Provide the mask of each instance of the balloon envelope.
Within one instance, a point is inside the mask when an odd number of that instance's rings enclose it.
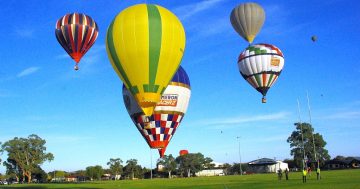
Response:
[[[188,150],[180,150],[179,153],[180,157],[181,156],[188,154]]]
[[[150,148],[163,149],[159,151],[161,157],[165,152],[165,150],[168,144],[175,133],[183,118],[186,112],[190,98],[191,93],[190,86],[190,82],[188,76],[183,68],[179,67],[178,71],[176,73],[161,97],[161,101],[155,106],[154,113],[149,117],[145,116],[140,107],[139,107],[131,93],[123,85],[123,95],[124,103],[129,114],[133,122],[148,144]],[[147,118],[149,118],[149,123],[145,124]]]
[[[81,13],[70,13],[72,14],[67,14],[59,19],[56,23],[55,34],[57,39],[60,44],[64,49],[76,63],[75,69],[77,69],[77,65],[83,56],[91,47],[95,42],[98,36],[98,27],[95,21],[91,17]]]
[[[267,44],[255,44],[257,45],[252,45],[245,49],[240,55],[238,60],[238,64],[239,70],[244,79],[253,87],[259,92],[263,95],[263,103],[267,102],[266,101],[265,97],[269,89],[275,82],[278,78],[283,68],[284,64],[284,58],[283,54],[280,49],[273,45]]]
[[[180,64],[183,54],[185,46],[185,31],[179,19],[170,11],[160,6],[151,4],[139,4],[127,8],[121,12],[116,16],[107,30],[106,47],[109,59],[114,69],[124,83],[126,87],[135,98],[139,105],[147,116],[151,115],[156,103],[160,101],[161,95],[174,75]]]
[[[313,42],[317,41],[317,36],[312,36],[311,39]]]
[[[236,32],[241,36],[247,41],[250,43],[252,43],[254,39],[261,29],[265,20],[265,12],[263,8],[258,4],[254,3],[243,3],[234,8],[231,13],[230,18],[231,23]]]

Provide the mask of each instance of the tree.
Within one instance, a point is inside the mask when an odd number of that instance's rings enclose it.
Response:
[[[319,133],[314,133],[314,129],[312,127],[309,123],[294,123],[296,130],[292,132],[292,134],[288,137],[287,142],[290,143],[290,147],[291,149],[290,154],[294,156],[294,159],[295,163],[298,167],[302,167],[303,158],[303,154],[305,150],[305,156],[309,161],[310,162],[314,162],[318,160],[320,163],[324,163],[325,161],[330,159],[330,157],[327,150],[325,149],[326,143],[323,138]],[[303,135],[304,150],[303,152],[302,136]],[[315,158],[314,149],[314,145],[315,143],[316,159]],[[313,142],[313,138],[311,137],[314,137],[314,144]]]
[[[13,139],[6,142],[2,145],[2,151],[6,151],[8,154],[8,158],[6,162],[4,162],[5,166],[11,168],[13,172],[15,168],[17,172],[22,174],[23,182],[26,176],[28,182],[31,182],[32,173],[37,170],[39,166],[43,164],[46,161],[52,161],[54,158],[53,154],[49,153],[45,153],[46,149],[45,145],[46,141],[42,139],[38,136],[34,134],[28,136],[28,138],[20,138],[16,137]]]
[[[89,180],[89,177],[86,176],[86,170],[78,170],[74,172],[74,176],[75,174],[78,178],[78,181],[84,181]]]
[[[60,170],[54,170],[56,171],[52,171],[48,173],[49,176],[51,181],[51,179],[54,179],[55,181],[59,181],[65,177],[69,175],[64,171]]]
[[[234,175],[236,174],[240,174],[238,175],[242,174],[240,172],[240,163],[235,163],[231,166],[230,170],[230,174]],[[248,164],[244,163],[241,163],[241,170],[242,172],[246,172],[248,169]]]
[[[339,155],[335,157],[334,160],[345,160],[346,158],[346,157]]]
[[[32,177],[39,183],[43,183],[47,182],[48,176],[48,174],[39,166],[33,173]]]
[[[211,158],[205,158],[203,154],[199,153],[190,153],[185,155],[179,156],[176,158],[176,162],[180,165],[179,168],[179,170],[181,173],[182,174],[186,173],[187,177],[190,177],[191,173],[194,175],[195,173],[200,171],[204,169],[205,168],[210,168],[210,167],[212,160]]]
[[[168,172],[168,178],[171,178],[171,172],[176,170],[177,163],[176,163],[175,159],[172,155],[172,154],[168,155],[164,155],[164,157],[160,159],[159,158],[158,164],[162,165],[164,170],[164,171]]]
[[[149,171],[151,171],[151,170],[144,167],[139,166],[141,165],[137,165],[135,166],[134,177],[136,178],[140,178],[140,179],[144,178],[145,173]]]
[[[222,167],[224,171],[225,175],[230,175],[231,173],[231,168],[232,166],[228,163],[226,163],[222,165]]]
[[[3,151],[0,147],[0,156],[1,154],[2,156]],[[0,165],[2,161],[0,157]],[[0,141],[0,146],[1,146],[2,143]]]
[[[299,168],[296,166],[298,165],[296,165],[294,160],[292,159],[284,159],[284,161],[283,162],[288,164],[288,168],[291,169]]]
[[[127,165],[124,167],[125,171],[127,174],[128,175],[130,174],[131,175],[130,178],[133,179],[134,179],[134,176],[135,172],[138,172],[139,166],[137,164],[137,160],[135,159],[131,159],[126,161]],[[140,168],[141,170],[141,167]]]
[[[110,161],[106,164],[109,165],[110,170],[113,175],[118,175],[122,174],[123,170],[122,172],[123,166],[121,164],[124,162],[119,158],[115,158],[117,159],[110,158]]]
[[[23,177],[22,170],[19,168],[18,167],[15,161],[16,160],[9,159],[8,157],[7,161],[4,161],[3,164],[6,168],[6,173],[7,175],[11,175],[12,178],[15,178],[16,181],[19,182],[21,176],[22,179]]]
[[[97,166],[92,166],[86,167],[86,176],[92,179],[99,180],[100,180],[102,175],[103,175],[103,168],[99,165],[95,165]]]

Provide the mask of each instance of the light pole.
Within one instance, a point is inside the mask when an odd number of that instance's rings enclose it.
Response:
[[[300,113],[301,115],[300,108],[300,104],[298,99],[297,98],[298,110],[299,121],[301,132],[302,146],[303,150],[302,148],[303,152],[303,169],[306,168],[307,168],[305,162],[305,149],[304,144],[303,133],[302,126],[301,117]]]
[[[316,150],[315,146],[314,133],[314,128],[312,131],[312,136],[313,148],[315,161],[317,162],[317,168],[319,168],[319,162],[317,158]],[[307,90],[307,94],[308,108],[309,113],[310,125],[312,126],[311,111],[310,106],[309,95]]]
[[[153,178],[152,171],[153,167],[152,169],[152,150],[150,147],[150,153],[151,165],[150,178],[151,180]]]
[[[240,138],[242,137],[237,136],[236,138],[238,139],[239,145],[239,163],[240,171],[240,175],[242,175],[241,161],[241,157],[240,144]]]

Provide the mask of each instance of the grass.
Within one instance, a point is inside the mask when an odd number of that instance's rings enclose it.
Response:
[[[76,189],[151,189],[149,188],[164,189],[235,189],[239,188],[244,189],[276,189],[280,188],[289,189],[303,188],[305,187],[311,189],[360,189],[360,169],[354,170],[322,171],[322,179],[319,181],[316,180],[316,174],[312,173],[306,184],[302,184],[302,177],[300,172],[292,173],[289,174],[289,180],[287,181],[283,179],[279,181],[276,174],[258,174],[238,176],[238,175],[232,176],[202,177],[169,179],[124,180],[116,181],[104,181],[84,183],[44,184],[19,184],[7,186],[0,186],[0,188],[11,189],[11,188],[30,189],[65,189],[67,188]]]

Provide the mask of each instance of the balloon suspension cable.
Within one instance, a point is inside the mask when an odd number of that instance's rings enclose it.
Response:
[[[263,96],[262,99],[262,103],[266,103],[267,101],[265,96]]]
[[[75,72],[76,71],[79,70],[78,64],[76,63],[74,67]]]

